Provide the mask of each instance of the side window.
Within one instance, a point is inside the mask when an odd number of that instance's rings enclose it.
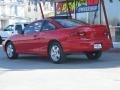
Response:
[[[37,32],[39,32],[42,26],[42,21],[37,21],[39,22],[35,22],[28,25],[26,27],[24,30],[25,35],[26,34],[29,34]]]
[[[47,21],[46,21],[43,27],[42,31],[55,30],[56,29],[55,25],[54,25],[51,23]]]
[[[39,32],[42,26],[42,22],[37,22],[35,23],[34,24],[34,28],[35,32]]]
[[[24,30],[24,34],[29,34],[34,32],[34,26],[31,24],[27,26]]]
[[[19,34],[22,30],[22,25],[16,25],[15,28],[15,29]]]

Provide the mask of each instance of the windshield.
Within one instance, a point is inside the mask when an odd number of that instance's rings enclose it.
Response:
[[[62,25],[64,28],[77,27],[78,26],[84,25],[88,24],[81,21],[73,19],[55,19],[55,21]]]
[[[13,31],[14,27],[14,25],[10,25],[3,30],[5,31]]]

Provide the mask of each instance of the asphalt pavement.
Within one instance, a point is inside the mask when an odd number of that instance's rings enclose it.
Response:
[[[97,61],[93,61],[87,60],[85,56],[83,55],[75,55],[69,56],[63,64],[54,64],[49,61],[49,59],[43,57],[28,55],[22,55],[16,60],[11,60],[7,59],[7,58],[1,47],[0,48],[0,90],[74,90],[120,90],[120,53],[112,52],[107,52],[103,53],[102,57],[98,60]]]

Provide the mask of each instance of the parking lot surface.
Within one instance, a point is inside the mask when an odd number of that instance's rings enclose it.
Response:
[[[0,90],[120,90],[120,53],[107,53],[109,52],[104,53],[102,57],[97,61],[91,61],[86,59],[86,57],[78,55],[69,56],[63,64],[54,64],[49,61],[49,59],[37,56],[25,55],[27,56],[21,56],[16,60],[11,60],[7,59],[7,58],[1,47],[0,48]]]

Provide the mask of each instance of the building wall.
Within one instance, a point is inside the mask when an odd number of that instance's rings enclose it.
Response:
[[[9,24],[17,22],[30,22],[40,19],[42,19],[41,14],[41,12],[38,4],[36,5],[35,5],[32,3],[29,4],[29,0],[0,0],[0,28],[2,28],[2,29]],[[50,4],[50,1],[49,3],[48,3],[43,4],[42,2],[42,7],[46,18],[48,16],[54,15],[54,6]]]
[[[24,3],[17,2],[17,0],[1,0],[0,3],[0,24],[1,22],[0,28],[2,28],[2,29],[9,24],[13,22],[10,21],[13,21],[17,19],[24,20],[22,19],[27,19],[23,17],[25,16],[24,12],[24,5],[25,7]]]
[[[106,9],[107,17],[108,15],[108,20],[110,25],[115,26],[120,23],[120,11],[119,13],[120,7],[120,1],[118,0],[113,0],[113,2],[110,2],[110,0],[104,0]],[[99,8],[97,12],[95,20],[95,24],[99,24],[100,22],[100,5]],[[89,22],[92,23],[94,18],[95,12],[91,13],[89,13]],[[101,6],[101,16],[102,14],[101,18],[102,24],[105,24],[105,19],[104,14]]]
[[[120,1],[118,0],[112,0],[114,1],[110,3],[109,0],[104,0],[105,2],[107,13],[109,21],[109,23],[115,26],[116,25],[119,23],[120,23]]]

